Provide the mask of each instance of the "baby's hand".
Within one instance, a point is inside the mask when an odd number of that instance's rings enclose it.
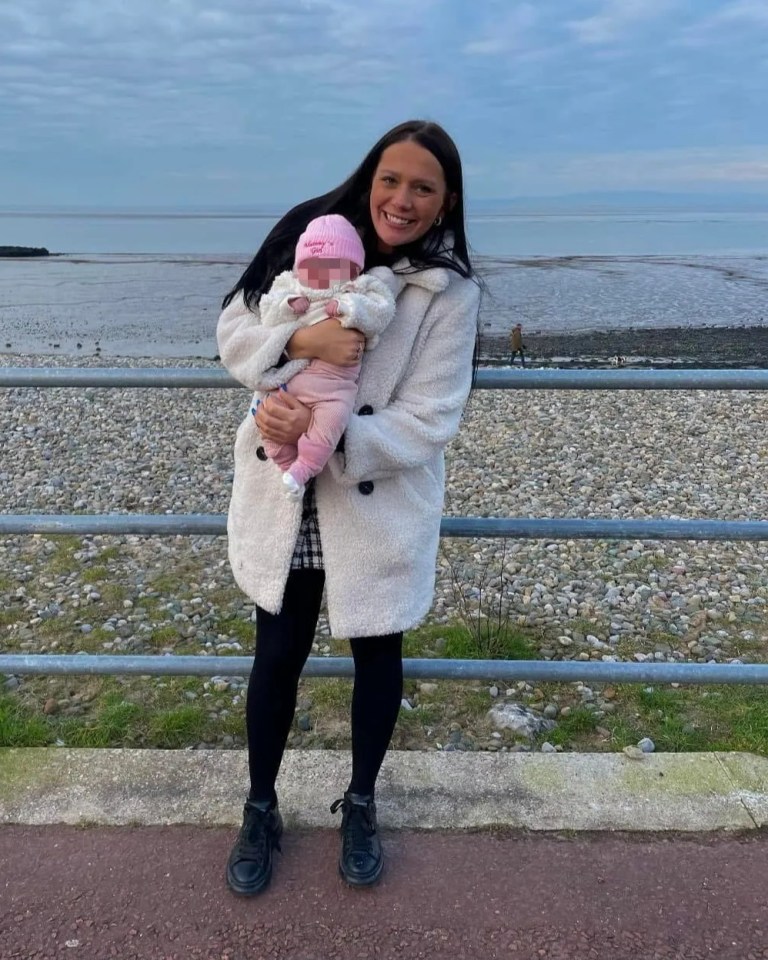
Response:
[[[303,296],[291,298],[288,302],[290,308],[298,315],[305,313],[309,307],[309,300]]]
[[[330,317],[339,317],[339,304],[338,300],[334,298],[328,301],[325,306],[325,310],[326,314]]]

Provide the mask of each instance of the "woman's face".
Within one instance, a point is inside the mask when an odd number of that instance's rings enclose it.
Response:
[[[378,246],[382,252],[391,253],[395,247],[415,241],[426,234],[438,216],[445,214],[446,206],[451,207],[455,201],[453,194],[449,202],[444,172],[437,158],[429,151],[414,141],[403,141],[385,148],[373,176],[370,197],[370,215],[379,240]]]

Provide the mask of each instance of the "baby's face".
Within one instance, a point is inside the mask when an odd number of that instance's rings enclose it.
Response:
[[[297,276],[303,286],[313,289],[326,289],[335,284],[356,279],[360,271],[357,265],[346,259],[322,258],[312,258],[303,262],[297,269]]]

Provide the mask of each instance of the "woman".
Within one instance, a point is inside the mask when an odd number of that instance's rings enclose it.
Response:
[[[308,487],[303,503],[285,499],[279,470],[266,457],[261,440],[294,444],[311,422],[308,409],[286,393],[264,403],[238,427],[235,445],[235,472],[228,520],[229,556],[237,584],[256,602],[257,639],[246,709],[251,786],[240,833],[227,863],[227,885],[241,896],[258,893],[268,885],[282,827],[274,786],[295,709],[298,679],[312,645],[324,585],[332,635],[350,639],[355,668],[352,708],[352,777],[347,791],[330,809],[342,809],[340,872],[349,885],[365,886],[377,881],[383,866],[374,799],[375,782],[393,731],[402,698],[402,633],[423,618],[431,607],[444,491],[444,447],[456,432],[471,385],[480,293],[468,255],[464,223],[463,183],[460,156],[450,137],[436,124],[411,120],[386,133],[348,180],[331,192],[295,207],[275,226],[224,304],[217,331],[221,361],[234,377],[253,390],[257,383],[285,381],[313,358],[350,367],[362,361],[355,412],[329,465]],[[310,219],[331,213],[342,214],[358,228],[365,246],[366,266],[389,265],[402,281],[395,314],[374,351],[363,355],[364,337],[333,318],[303,329],[298,323],[266,328],[259,323],[258,300],[277,274],[291,266],[295,244]]]

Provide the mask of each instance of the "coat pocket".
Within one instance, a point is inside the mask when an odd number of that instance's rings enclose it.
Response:
[[[427,465],[402,471],[399,477],[400,484],[405,496],[415,505],[428,512],[438,512],[442,510],[444,492],[442,483],[435,474],[431,466]]]

